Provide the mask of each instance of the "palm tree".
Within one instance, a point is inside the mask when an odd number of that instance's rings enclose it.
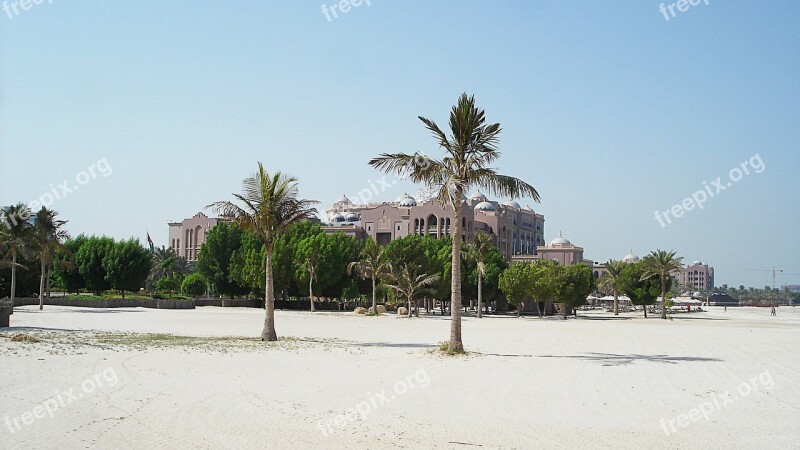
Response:
[[[614,296],[614,315],[619,315],[619,303],[618,299],[619,293],[619,289],[618,285],[623,268],[625,267],[623,262],[618,260],[609,260],[606,264],[607,273],[603,275],[599,281],[600,286],[611,289]]]
[[[316,250],[316,248],[312,246],[306,256],[305,260],[300,260],[296,262],[309,273],[309,288],[310,312],[316,312],[313,293],[313,283],[317,278],[317,269],[319,266],[320,260],[319,254]]]
[[[413,182],[424,183],[426,187],[436,191],[437,201],[453,213],[452,234],[451,327],[448,352],[463,352],[461,333],[461,283],[462,203],[465,192],[475,185],[498,196],[511,198],[530,197],[539,202],[539,194],[532,186],[516,178],[498,174],[494,168],[488,166],[500,157],[497,145],[501,128],[499,124],[486,124],[485,113],[475,105],[474,97],[463,93],[450,113],[449,124],[451,135],[446,135],[435,122],[423,117],[419,117],[446,154],[440,161],[423,155],[402,153],[390,154],[385,153],[369,161],[370,165],[385,172],[408,176]]]
[[[430,287],[438,281],[440,277],[438,274],[430,275],[421,272],[421,266],[413,266],[406,263],[387,274],[388,282],[386,286],[394,290],[399,294],[405,296],[408,304],[407,318],[412,316],[412,308],[411,304],[414,298],[422,294],[431,294],[436,291]]]
[[[10,254],[11,258],[11,281],[10,304],[13,309],[16,289],[16,271],[18,267],[25,269],[22,265],[18,264],[18,256],[26,257],[32,255],[33,237],[33,228],[30,220],[31,212],[27,206],[21,203],[4,208],[2,216],[2,222],[0,228],[0,250],[5,254]]]
[[[645,272],[642,276],[642,280],[654,276],[658,276],[661,284],[661,297],[662,301],[661,312],[661,318],[666,320],[666,303],[667,283],[670,277],[670,273],[682,269],[682,257],[676,257],[676,252],[672,251],[668,252],[660,249],[653,251],[643,259],[643,265]]]
[[[69,235],[63,227],[67,222],[56,218],[58,213],[43,206],[34,216],[33,221],[34,238],[36,247],[39,253],[40,264],[41,270],[39,292],[39,309],[43,310],[44,299],[45,295],[45,281],[49,285],[50,270],[55,258],[57,251],[65,249],[63,242],[69,238]]]
[[[220,201],[207,205],[222,215],[234,217],[234,223],[256,235],[263,243],[266,249],[265,290],[265,321],[261,339],[268,341],[277,341],[277,336],[274,323],[274,302],[272,261],[274,249],[275,239],[286,232],[291,225],[307,220],[315,214],[317,210],[311,206],[319,202],[298,198],[298,180],[278,171],[271,175],[266,171],[259,161],[257,173],[243,180],[243,190],[241,194],[232,194],[241,205],[228,201]]]
[[[483,278],[486,274],[486,269],[485,258],[489,251],[494,244],[491,236],[482,232],[475,233],[473,244],[469,245],[467,251],[465,252],[467,257],[476,262],[478,280],[477,311],[476,318],[482,318],[482,284]]]
[[[152,255],[152,261],[151,270],[148,279],[148,283],[151,288],[155,289],[159,281],[165,277],[172,277],[178,275],[179,279],[190,271],[186,258],[178,256],[174,249],[162,246],[154,248]],[[170,290],[170,295],[173,293]]]
[[[386,259],[384,255],[384,249],[369,237],[360,253],[360,260],[349,263],[347,268],[348,276],[354,272],[360,274],[362,278],[370,278],[372,283],[372,305],[373,313],[378,315],[376,296],[376,287],[379,276],[384,273],[391,270],[391,265]]]

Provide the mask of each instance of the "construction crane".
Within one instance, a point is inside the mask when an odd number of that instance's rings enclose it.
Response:
[[[776,274],[780,272],[780,273],[784,273],[784,269],[776,269],[774,266],[770,269],[750,269],[748,270],[760,271],[771,272],[772,274],[772,288],[775,289],[776,285]],[[785,274],[787,275],[800,276],[800,274]]]

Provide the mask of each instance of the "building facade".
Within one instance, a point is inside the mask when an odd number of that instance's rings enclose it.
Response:
[[[190,262],[195,262],[199,254],[201,246],[205,243],[206,237],[210,230],[221,221],[226,220],[222,218],[211,218],[200,212],[191,218],[185,219],[179,222],[169,222],[169,247],[173,249],[179,257],[183,257]]]
[[[435,200],[419,201],[409,195],[405,194],[393,202],[372,203],[361,205],[354,204],[344,195],[326,210],[329,226],[324,227],[327,232],[333,232],[340,228],[350,227],[362,229],[365,236],[372,237],[379,245],[385,245],[394,240],[413,234],[438,238],[451,235],[453,214]],[[508,261],[515,255],[536,255],[537,246],[544,244],[544,216],[536,213],[528,206],[524,207],[514,201],[501,202],[491,201],[480,192],[476,192],[468,198],[463,199],[461,205],[462,238],[464,242],[472,242],[476,233],[483,232],[491,236],[495,245]]]
[[[714,268],[699,261],[695,261],[682,269],[678,279],[683,287],[691,287],[700,291],[709,291],[714,289]]]

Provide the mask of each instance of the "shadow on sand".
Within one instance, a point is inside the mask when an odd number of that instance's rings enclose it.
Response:
[[[656,355],[650,355],[630,354],[626,355],[602,353],[588,353],[584,355],[546,355],[512,354],[483,353],[475,352],[485,356],[514,357],[547,358],[559,358],[576,359],[601,363],[604,366],[616,366],[629,365],[638,362],[650,362],[672,364],[676,364],[680,362],[722,362],[723,360],[716,358],[695,357],[683,356],[671,356],[662,354]]]

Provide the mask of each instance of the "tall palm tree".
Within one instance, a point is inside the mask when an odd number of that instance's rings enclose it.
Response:
[[[388,281],[385,285],[399,294],[405,296],[408,304],[407,318],[412,316],[412,308],[411,304],[413,299],[423,294],[431,294],[436,291],[430,287],[437,282],[440,277],[438,274],[430,275],[422,272],[421,266],[416,266],[405,263],[387,274]]]
[[[482,318],[482,284],[483,278],[486,274],[486,267],[485,260],[486,256],[494,244],[491,236],[483,232],[479,232],[475,234],[473,243],[467,247],[466,256],[476,262],[476,268],[478,279],[477,311],[476,318]]]
[[[665,251],[660,249],[653,251],[643,259],[643,266],[645,271],[641,278],[644,279],[655,276],[659,277],[661,288],[661,297],[662,301],[661,312],[661,318],[666,320],[666,301],[667,285],[671,272],[682,269],[682,257],[676,257],[676,252],[672,251]]]
[[[33,221],[34,238],[39,255],[41,270],[39,292],[39,310],[43,309],[45,293],[45,281],[49,282],[50,271],[55,258],[56,253],[61,250],[65,249],[63,242],[69,238],[69,235],[63,227],[68,221],[57,219],[58,213],[43,206],[34,216]]]
[[[376,296],[376,289],[378,278],[383,274],[391,270],[391,265],[384,255],[384,248],[380,246],[372,239],[368,238],[360,253],[360,260],[349,263],[347,268],[348,276],[354,272],[360,274],[362,278],[370,278],[372,283],[372,306],[374,314],[378,315]]]
[[[0,251],[11,256],[11,281],[10,304],[13,309],[16,290],[16,274],[17,268],[24,268],[18,262],[18,257],[27,257],[33,254],[33,229],[30,218],[32,214],[29,208],[21,203],[4,208],[0,225]]]
[[[613,310],[615,315],[619,315],[619,303],[618,299],[619,293],[619,282],[622,271],[625,266],[623,262],[618,260],[609,260],[606,264],[607,273],[603,275],[599,281],[600,286],[611,289],[614,296],[614,303]]]
[[[474,97],[463,93],[450,113],[449,124],[450,132],[449,136],[433,121],[423,117],[419,117],[446,154],[441,160],[418,154],[395,153],[382,155],[369,161],[370,165],[385,172],[408,176],[413,182],[424,183],[426,187],[436,191],[436,199],[453,213],[452,234],[451,327],[448,352],[464,351],[461,336],[461,283],[462,205],[464,194],[475,185],[498,196],[511,198],[530,197],[539,202],[539,195],[534,187],[516,178],[499,174],[490,165],[500,157],[497,147],[501,130],[500,124],[486,124],[485,113],[476,106]]]
[[[274,322],[274,301],[272,261],[275,241],[278,236],[285,234],[291,225],[307,220],[315,214],[317,210],[312,206],[319,202],[298,198],[298,180],[278,171],[270,175],[259,161],[257,173],[243,180],[243,190],[241,194],[233,194],[235,199],[239,204],[228,201],[218,201],[207,206],[221,214],[233,217],[234,223],[246,230],[253,232],[263,243],[266,249],[265,290],[265,321],[261,339],[268,341],[278,340]]]

